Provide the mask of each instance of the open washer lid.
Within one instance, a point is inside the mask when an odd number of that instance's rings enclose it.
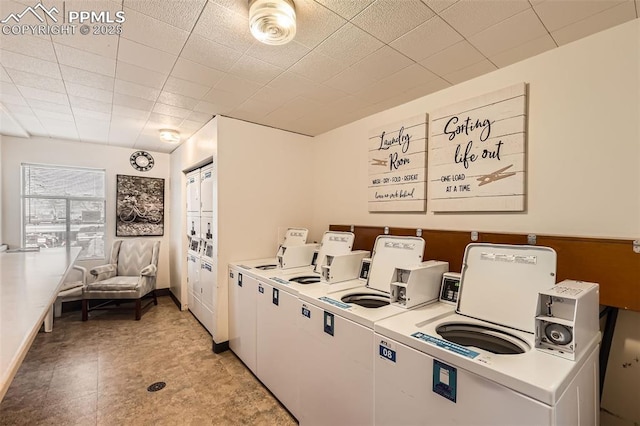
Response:
[[[548,290],[556,283],[556,252],[551,248],[534,246],[473,243],[466,246],[463,262],[459,297],[456,312],[460,314],[489,322],[532,333],[534,333],[537,298],[540,291]]]
[[[392,236],[388,235],[379,235],[376,239],[373,250],[370,271],[366,286],[383,292],[390,293],[390,287],[395,269],[405,267],[416,265],[422,262],[425,244],[425,240],[420,237]]]
[[[324,264],[327,255],[332,256],[344,254],[351,252],[355,238],[355,234],[351,232],[331,231],[326,231],[323,236],[318,252],[316,263],[314,267],[314,272],[321,273],[323,264]]]
[[[306,244],[308,234],[308,230],[305,228],[288,228],[285,234],[282,245],[285,246],[293,246],[302,245]]]

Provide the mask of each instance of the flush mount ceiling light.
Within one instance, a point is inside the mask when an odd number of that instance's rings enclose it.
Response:
[[[170,129],[161,129],[159,133],[160,133],[160,137],[161,141],[169,143],[176,143],[180,142],[180,134],[178,131]]]
[[[296,15],[293,1],[289,0],[250,0],[249,20],[251,33],[260,42],[271,45],[280,45],[285,44],[292,40],[296,33]]]

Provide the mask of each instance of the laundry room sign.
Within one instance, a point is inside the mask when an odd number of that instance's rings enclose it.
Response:
[[[421,212],[426,210],[426,160],[427,138],[427,115],[423,114],[405,120],[378,128],[370,132],[368,142],[368,211],[373,212]]]
[[[428,160],[429,208],[435,212],[476,211],[523,211],[525,207],[525,171],[526,111],[526,83],[520,83],[510,87],[448,106],[431,113]]]

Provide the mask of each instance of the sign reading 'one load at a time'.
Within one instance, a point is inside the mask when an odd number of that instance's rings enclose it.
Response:
[[[435,212],[471,211],[524,211],[525,204],[526,84],[521,83],[492,93],[455,104],[431,113],[428,171],[429,189],[429,209]]]
[[[372,212],[416,212],[425,211],[426,197],[426,159],[427,137],[427,115],[423,114],[400,122],[384,126],[370,132],[368,142],[368,210]]]

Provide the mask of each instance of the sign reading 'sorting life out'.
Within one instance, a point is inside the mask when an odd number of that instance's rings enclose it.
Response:
[[[425,210],[426,198],[426,159],[427,137],[427,116],[425,114],[414,117],[376,129],[370,132],[368,142],[368,211],[373,212],[397,211],[408,212],[419,212]]]
[[[523,211],[525,207],[525,151],[526,129],[526,86],[524,82],[488,94],[451,105],[431,113],[428,170],[429,192],[429,209],[435,212],[470,211]]]

